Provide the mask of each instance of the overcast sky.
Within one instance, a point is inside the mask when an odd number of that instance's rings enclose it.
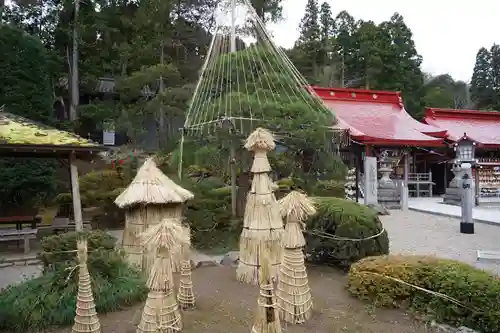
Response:
[[[417,1],[403,0],[349,0],[341,1],[327,0],[330,4],[334,15],[343,10],[347,11],[356,19],[371,20],[379,23],[390,18],[394,12],[399,12],[404,18],[407,25],[412,31],[417,50],[423,57],[423,70],[435,74],[449,73],[457,80],[470,81],[477,51],[482,46],[489,48],[493,43],[500,43],[500,0],[492,0],[455,1],[449,0],[421,0]],[[270,27],[277,43],[286,47],[291,47],[298,36],[298,28],[307,0],[284,0],[284,21]]]

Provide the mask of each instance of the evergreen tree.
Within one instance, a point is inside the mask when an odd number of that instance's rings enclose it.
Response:
[[[283,0],[251,0],[250,2],[255,9],[259,17],[265,22],[276,22],[283,18],[282,17],[283,3],[282,5]]]
[[[53,125],[53,101],[48,72],[45,49],[38,39],[28,35],[22,31],[7,25],[0,25],[0,50],[3,55],[0,59],[0,106],[5,106],[6,111],[44,124]],[[7,209],[15,207],[30,208],[42,202],[53,195],[56,187],[55,174],[55,161],[42,159],[8,158],[1,158],[0,163],[0,207],[5,214]]]
[[[354,36],[354,39],[356,43],[356,55],[355,60],[356,72],[359,76],[364,78],[363,83],[364,89],[376,88],[384,72],[384,60],[385,54],[390,47],[390,37],[372,21],[359,23],[359,27]]]
[[[333,43],[334,25],[335,23],[333,18],[330,4],[327,2],[322,2],[319,15],[320,27],[320,47],[321,52],[320,57],[321,65],[325,66],[331,64],[331,56]]]
[[[320,38],[319,9],[317,0],[308,0],[305,10],[305,13],[300,24],[300,34],[291,57],[296,63],[297,67],[309,82],[315,82],[315,78],[321,58],[320,45],[321,45]]]
[[[472,77],[470,90],[472,99],[477,109],[488,109],[493,105],[494,101],[493,78],[491,66],[491,53],[484,47],[478,51]]]
[[[338,80],[341,87],[347,86],[347,87],[351,86],[360,79],[356,73],[355,73],[352,65],[355,60],[355,38],[354,36],[357,29],[357,25],[354,18],[346,11],[341,11],[336,17],[334,21],[334,36],[335,40],[334,49],[334,55],[336,58],[339,65],[339,76]]]
[[[421,70],[422,57],[417,52],[411,31],[405,23],[403,18],[400,14],[395,13],[390,20],[381,24],[381,28],[387,33],[391,40],[391,46],[385,56],[384,61],[385,65],[383,79],[378,82],[378,87],[382,89],[401,91],[408,112],[418,117],[423,110],[423,105],[422,101],[423,93],[424,76]]]
[[[491,59],[490,57],[491,74],[492,80],[493,98],[493,102],[492,109],[496,110],[500,110],[500,45],[495,44],[490,48],[490,53]]]

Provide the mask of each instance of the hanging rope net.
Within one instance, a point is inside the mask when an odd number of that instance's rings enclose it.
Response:
[[[248,0],[237,0],[234,7],[228,2],[222,2],[216,13],[216,23],[212,33],[212,39],[186,117],[182,133],[180,165],[182,169],[182,153],[185,140],[189,137],[194,137],[198,140],[207,140],[213,137],[219,136],[221,132],[235,135],[242,140],[256,128],[260,126],[267,128],[278,135],[287,136],[292,130],[295,137],[305,139],[318,132],[315,126],[319,124],[327,130],[333,123],[333,116],[310,87],[305,79],[294,66],[283,50],[274,43],[262,20],[258,16]]]

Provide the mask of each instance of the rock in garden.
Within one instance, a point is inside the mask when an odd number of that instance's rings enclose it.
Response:
[[[380,204],[371,204],[367,206],[369,207],[376,211],[378,215],[390,215],[389,211],[382,205]]]
[[[238,265],[239,253],[238,251],[233,251],[229,252],[224,256],[220,262],[220,264],[224,266],[235,267]]]
[[[462,326],[458,328],[452,327],[448,325],[444,324],[438,324],[434,322],[430,325],[436,330],[436,333],[481,333],[479,332],[464,326]]]

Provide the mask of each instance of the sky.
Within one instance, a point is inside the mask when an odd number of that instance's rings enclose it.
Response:
[[[456,80],[470,81],[477,51],[482,47],[490,48],[493,43],[500,43],[500,26],[498,22],[498,17],[500,13],[500,1],[496,0],[453,1],[449,0],[352,0],[342,1],[326,0],[331,5],[334,16],[342,10],[348,11],[356,19],[371,20],[377,23],[390,19],[393,13],[398,12],[403,16],[406,24],[412,31],[417,50],[423,58],[422,70],[436,75],[448,73]],[[269,27],[273,33],[275,42],[284,47],[291,47],[298,36],[298,26],[303,15],[307,0],[284,0],[284,20]]]

